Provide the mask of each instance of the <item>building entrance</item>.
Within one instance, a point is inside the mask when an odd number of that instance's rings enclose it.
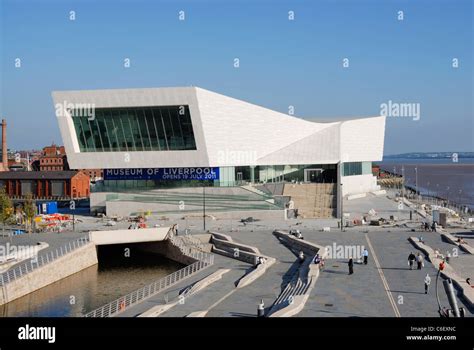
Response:
[[[305,169],[304,172],[304,181],[307,182],[315,183],[319,183],[323,182],[323,176],[322,178],[323,169],[319,168],[321,169]]]

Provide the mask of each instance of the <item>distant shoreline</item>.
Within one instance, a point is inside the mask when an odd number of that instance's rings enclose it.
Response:
[[[474,211],[474,183],[472,179],[474,176],[474,160],[469,160],[472,162],[463,162],[461,158],[459,162],[443,161],[418,160],[412,159],[408,160],[404,159],[392,159],[379,162],[375,162],[383,171],[401,176],[403,173],[405,177],[404,183],[407,188],[417,191],[426,196],[440,198],[459,205],[466,205]]]
[[[391,163],[400,164],[413,164],[434,165],[474,165],[474,158],[458,158],[456,163],[450,158],[387,158],[383,157],[382,161],[374,161],[373,164],[393,164]]]

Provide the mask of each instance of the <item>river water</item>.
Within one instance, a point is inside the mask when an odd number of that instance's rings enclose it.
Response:
[[[443,198],[455,203],[468,206],[474,210],[474,162],[471,160],[461,159],[456,163],[444,160],[388,159],[380,164],[382,168],[390,172],[394,172],[398,174],[402,174],[402,165],[406,185],[415,188],[418,184],[418,190],[423,194]]]
[[[184,266],[159,255],[131,249],[129,256],[125,256],[124,246],[115,246],[99,247],[99,264],[91,267],[39,290],[0,307],[0,315],[4,317],[69,317],[80,316],[120,297],[157,280],[180,269]]]

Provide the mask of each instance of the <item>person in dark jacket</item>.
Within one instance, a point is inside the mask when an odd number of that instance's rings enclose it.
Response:
[[[354,262],[353,264],[353,259],[354,258],[350,257],[348,263],[349,271],[349,275],[352,275],[354,273],[353,266]]]
[[[409,253],[408,259],[409,269],[412,270],[415,262],[416,260],[416,256],[412,253],[414,252],[410,252],[410,255]]]

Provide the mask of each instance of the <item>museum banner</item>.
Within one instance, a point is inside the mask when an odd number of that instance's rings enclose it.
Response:
[[[104,180],[179,180],[219,180],[219,167],[190,167],[188,168],[148,168],[126,169],[104,169]]]

